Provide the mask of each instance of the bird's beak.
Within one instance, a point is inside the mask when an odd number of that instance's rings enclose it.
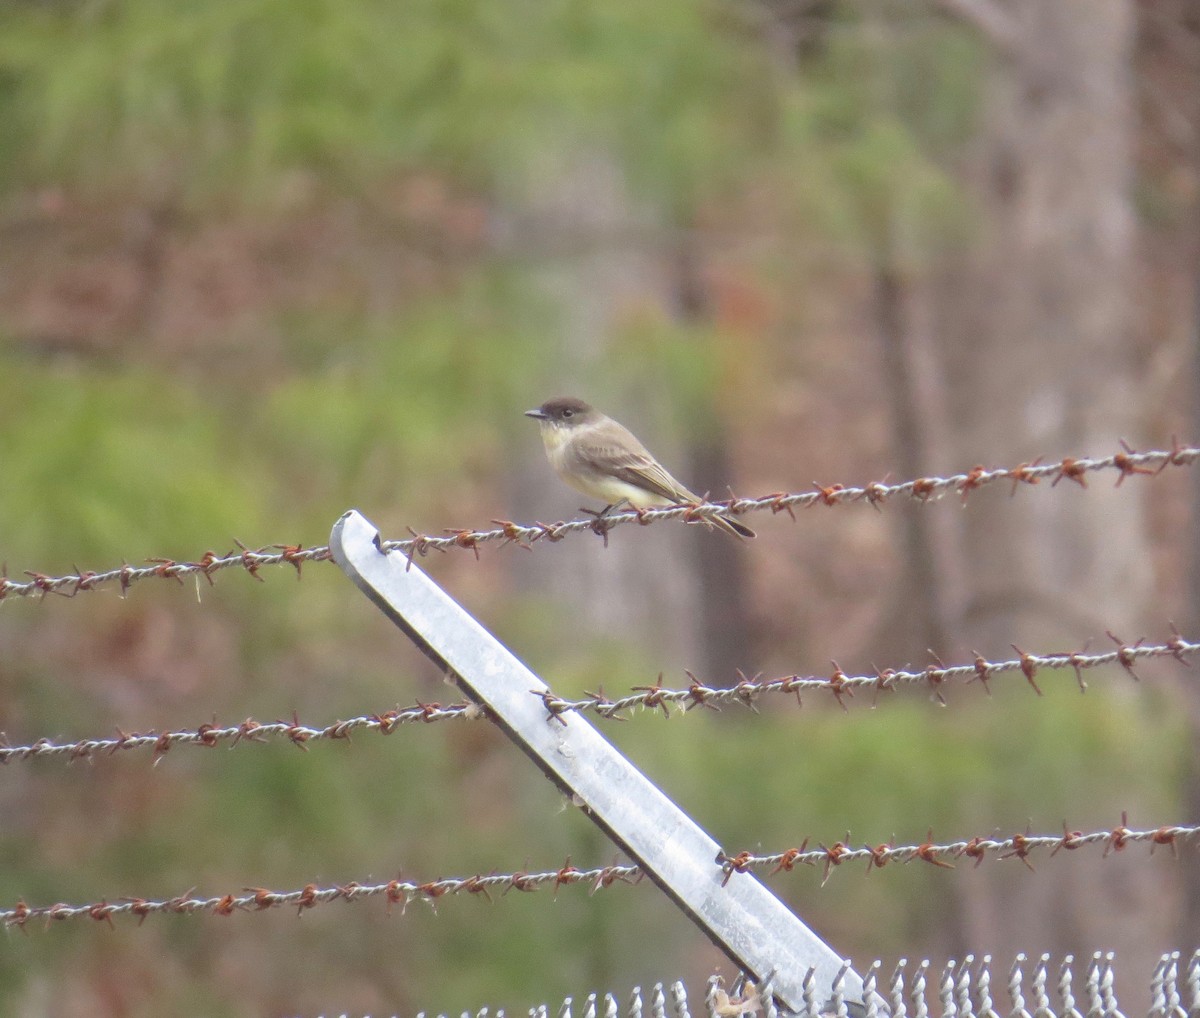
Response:
[[[548,419],[548,415],[540,408],[535,408],[526,411],[524,415],[535,419],[542,420]]]

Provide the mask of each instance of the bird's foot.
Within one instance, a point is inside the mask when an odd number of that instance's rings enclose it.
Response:
[[[620,503],[607,505],[604,509],[598,511],[581,506],[580,511],[587,515],[594,517],[591,526],[592,531],[603,538],[604,548],[608,548],[608,533],[612,526],[610,516]]]

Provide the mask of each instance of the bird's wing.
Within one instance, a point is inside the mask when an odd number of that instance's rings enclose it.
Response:
[[[699,498],[671,476],[637,440],[627,431],[623,442],[610,441],[600,434],[591,440],[586,440],[579,452],[597,469],[629,484],[645,489],[673,502],[700,502]]]

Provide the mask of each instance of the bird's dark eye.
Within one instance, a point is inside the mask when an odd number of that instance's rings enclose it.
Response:
[[[575,412],[574,409],[566,408],[562,410],[561,414],[564,419],[567,419],[573,417]]]

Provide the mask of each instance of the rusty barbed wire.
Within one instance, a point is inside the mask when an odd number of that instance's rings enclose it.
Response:
[[[526,892],[587,884],[593,893],[617,883],[637,884],[645,874],[639,866],[628,864],[578,869],[569,858],[556,870],[479,874],[469,877],[441,877],[422,883],[395,879],[382,883],[353,882],[323,887],[313,882],[298,890],[276,891],[259,887],[243,888],[241,892],[197,898],[192,890],[173,898],[157,900],[134,896],[79,905],[60,902],[49,906],[31,906],[21,899],[12,908],[0,909],[0,924],[23,929],[29,922],[44,919],[47,923],[84,918],[111,924],[114,918],[133,915],[141,921],[154,914],[208,914],[226,917],[238,911],[261,911],[272,908],[295,907],[298,912],[339,900],[351,901],[382,896],[389,907],[400,904],[402,911],[415,900],[434,905],[444,897],[463,894],[478,895],[493,903],[492,893]],[[1064,821],[1062,836],[1018,834],[1002,839],[980,836],[948,843],[934,843],[931,831],[926,843],[900,846],[886,844],[853,848],[844,840],[810,849],[806,838],[800,847],[766,855],[743,852],[733,857],[719,852],[713,863],[728,882],[735,874],[765,869],[771,874],[792,871],[797,865],[824,866],[824,885],[835,868],[852,861],[867,861],[866,873],[892,862],[923,861],[941,869],[955,868],[947,859],[971,858],[977,866],[986,859],[1018,858],[1032,871],[1028,856],[1035,850],[1051,849],[1051,855],[1091,845],[1104,845],[1103,857],[1136,843],[1149,842],[1151,856],[1160,845],[1177,851],[1177,844],[1200,835],[1200,827],[1177,825],[1142,830],[1129,828],[1124,812],[1120,825],[1110,830],[1083,832],[1069,830]]]
[[[846,863],[865,862],[867,874],[892,862],[907,863],[919,860],[944,869],[956,868],[950,860],[971,859],[977,868],[985,859],[1018,859],[1032,872],[1031,853],[1049,848],[1051,857],[1064,850],[1069,852],[1091,845],[1104,845],[1103,857],[1122,851],[1132,843],[1149,842],[1151,856],[1159,846],[1168,846],[1177,855],[1177,844],[1200,835],[1200,826],[1162,826],[1154,829],[1134,830],[1129,828],[1127,814],[1122,812],[1121,823],[1111,830],[1098,830],[1087,833],[1070,830],[1064,820],[1062,835],[1032,835],[1028,831],[1003,838],[978,836],[950,843],[934,843],[932,829],[924,843],[897,846],[893,842],[855,847],[849,844],[849,835],[827,847],[823,843],[810,849],[808,837],[797,847],[767,855],[744,851],[732,856],[720,852],[716,859],[724,872],[725,884],[735,874],[766,868],[772,874],[791,871],[798,865],[823,866],[822,887],[834,870]]]
[[[262,582],[259,571],[262,567],[286,564],[295,567],[298,579],[302,576],[303,563],[332,560],[328,546],[305,547],[301,545],[273,544],[253,551],[239,542],[235,542],[241,550],[221,555],[209,549],[195,561],[182,561],[161,557],[148,558],[149,566],[135,567],[126,562],[120,567],[100,572],[76,568],[76,573],[53,576],[30,570],[23,573],[31,578],[27,583],[8,579],[6,568],[0,576],[0,603],[10,596],[27,597],[40,593],[43,599],[50,594],[71,597],[117,583],[123,598],[134,583],[149,578],[173,579],[182,584],[185,577],[204,578],[212,585],[214,573],[234,567],[241,567],[253,578]]]
[[[706,517],[726,514],[735,516],[754,511],[787,512],[794,520],[796,508],[866,502],[877,509],[890,499],[907,497],[920,502],[931,502],[951,493],[958,493],[965,503],[972,491],[1000,481],[1011,480],[1014,494],[1019,485],[1035,485],[1050,478],[1052,487],[1066,479],[1086,488],[1088,473],[1116,471],[1118,487],[1130,476],[1155,476],[1170,466],[1191,466],[1200,455],[1200,448],[1173,443],[1171,449],[1139,452],[1122,443],[1122,451],[1104,458],[1066,457],[1054,463],[1041,463],[1039,459],[1010,468],[986,468],[979,464],[965,473],[923,477],[895,484],[872,482],[860,487],[837,483],[802,492],[778,492],[754,498],[732,497],[694,505],[616,512],[551,524],[526,525],[496,518],[494,530],[445,528],[443,535],[420,534],[410,529],[411,538],[382,541],[381,549],[413,557],[456,547],[471,550],[478,558],[480,545],[497,541],[529,549],[540,540],[555,542],[569,535],[589,531],[606,539],[614,527],[635,522],[644,525],[675,518],[697,523]],[[81,570],[57,576],[31,570],[23,571],[29,581],[17,581],[0,572],[0,598],[57,595],[68,597],[118,584],[123,597],[133,585],[148,578],[171,579],[182,583],[187,576],[213,583],[216,572],[239,567],[261,582],[260,568],[291,564],[300,576],[303,563],[330,560],[329,546],[270,544],[255,551],[236,541],[239,550],[222,554],[209,550],[192,562],[161,557],[149,558],[147,566],[124,565],[104,571]]]
[[[976,652],[970,664],[947,665],[934,655],[934,663],[920,669],[881,669],[871,674],[847,675],[834,660],[829,677],[792,675],[769,680],[750,678],[739,672],[739,680],[734,686],[713,688],[703,684],[690,672],[685,672],[691,681],[687,688],[663,688],[661,673],[655,685],[634,687],[633,693],[612,701],[600,691],[575,700],[561,699],[551,692],[535,692],[543,701],[550,716],[554,717],[570,711],[593,711],[603,716],[614,716],[634,708],[660,709],[669,717],[669,705],[676,705],[686,712],[698,707],[717,709],[721,704],[736,703],[755,710],[755,702],[762,696],[776,694],[794,696],[802,706],[801,693],[812,691],[828,693],[846,710],[846,700],[857,689],[870,689],[880,693],[905,685],[927,685],[942,705],[946,704],[940,688],[948,681],[979,682],[984,692],[990,695],[988,683],[1001,674],[1020,674],[1039,697],[1042,692],[1036,681],[1037,672],[1072,669],[1081,692],[1087,689],[1083,671],[1118,663],[1133,679],[1140,681],[1133,666],[1139,660],[1171,657],[1189,668],[1188,656],[1200,651],[1200,644],[1186,640],[1172,627],[1172,638],[1161,644],[1147,644],[1143,638],[1130,645],[1108,630],[1105,634],[1115,643],[1115,650],[1097,654],[1075,653],[1034,654],[1013,646],[1019,657],[993,662]]]
[[[339,900],[352,901],[381,896],[390,908],[399,904],[402,913],[411,902],[421,900],[435,906],[442,897],[462,894],[481,895],[490,902],[494,891],[502,896],[512,891],[529,892],[552,886],[555,892],[562,886],[589,884],[594,892],[617,883],[638,883],[645,874],[635,865],[615,865],[581,870],[572,865],[569,858],[560,869],[550,871],[479,874],[467,878],[444,877],[422,883],[395,879],[382,883],[351,883],[322,887],[313,882],[298,890],[276,891],[259,887],[244,888],[241,892],[209,897],[197,897],[192,890],[171,899],[153,900],[140,897],[123,897],[112,904],[106,900],[84,905],[55,904],[48,906],[30,906],[20,899],[13,908],[0,910],[0,924],[23,929],[30,921],[45,919],[48,926],[56,921],[85,918],[110,924],[115,917],[136,916],[140,923],[153,914],[208,914],[226,917],[238,911],[262,911],[273,908],[295,907],[300,915],[307,909]]]
[[[44,738],[29,744],[13,746],[7,743],[4,733],[0,733],[0,764],[46,757],[62,756],[71,761],[135,750],[152,750],[155,764],[175,746],[194,746],[213,748],[227,742],[230,748],[242,743],[266,743],[271,740],[285,739],[305,751],[310,742],[349,740],[355,731],[376,731],[385,735],[392,734],[401,724],[417,722],[430,723],[439,721],[482,717],[486,715],[485,707],[463,701],[455,704],[418,703],[414,706],[361,716],[319,727],[302,724],[295,712],[291,721],[259,722],[250,717],[237,725],[221,726],[214,722],[202,724],[197,729],[143,733],[127,733],[118,729],[116,736],[83,739],[73,742],[57,742]]]
[[[634,687],[630,693],[612,700],[601,691],[576,699],[561,698],[551,691],[530,691],[542,701],[550,720],[572,712],[593,713],[608,719],[623,720],[636,711],[650,711],[670,718],[672,705],[680,715],[699,707],[716,710],[727,703],[755,710],[758,700],[773,696],[795,697],[802,706],[802,692],[830,693],[844,709],[856,690],[890,691],[905,685],[926,685],[941,704],[947,704],[941,690],[946,682],[978,683],[990,695],[988,683],[998,676],[1019,674],[1039,696],[1042,692],[1035,679],[1039,671],[1073,670],[1081,692],[1087,689],[1083,671],[1116,664],[1137,680],[1133,665],[1140,660],[1170,657],[1189,667],[1188,657],[1200,650],[1200,643],[1188,641],[1175,631],[1171,639],[1161,644],[1125,643],[1109,632],[1116,648],[1101,654],[1066,653],[1037,655],[1017,649],[1020,657],[992,662],[977,654],[970,664],[946,665],[939,661],[921,669],[884,669],[868,675],[846,675],[835,662],[829,677],[792,675],[765,681],[740,674],[735,686],[708,687],[688,671],[689,686],[681,688],[663,687],[661,673],[654,685]],[[464,701],[451,704],[423,703],[314,726],[303,724],[294,712],[291,721],[260,722],[250,717],[236,725],[202,724],[195,729],[130,734],[118,729],[115,736],[87,738],[69,742],[41,738],[29,744],[11,745],[0,731],[0,764],[57,756],[72,761],[136,750],[151,750],[155,763],[175,746],[217,747],[285,739],[304,751],[312,742],[348,740],[356,730],[390,735],[403,724],[487,718],[487,708]]]

